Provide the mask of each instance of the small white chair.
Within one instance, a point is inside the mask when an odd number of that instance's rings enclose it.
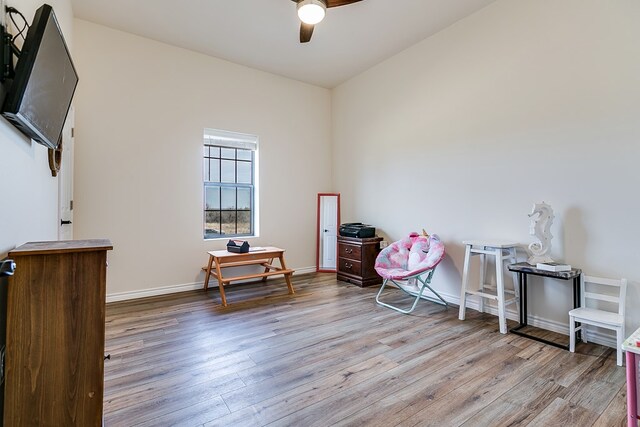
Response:
[[[585,325],[590,325],[602,328],[611,329],[616,331],[617,343],[616,347],[617,351],[617,365],[622,367],[622,352],[621,345],[625,336],[625,305],[627,282],[626,278],[618,279],[610,279],[588,276],[583,275],[581,279],[581,307],[569,311],[570,339],[570,351],[575,352],[575,336],[577,331],[582,331],[582,340],[587,343],[587,338]],[[617,304],[617,312],[587,307],[586,300],[597,300]],[[598,293],[597,288],[604,286],[617,288],[613,294],[608,294]],[[587,291],[587,284],[591,284],[596,285],[594,291]],[[583,324],[578,327],[574,326],[577,321]]]

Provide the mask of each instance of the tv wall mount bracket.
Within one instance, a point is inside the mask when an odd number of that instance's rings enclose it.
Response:
[[[0,74],[0,81],[4,82],[6,80],[15,78],[14,60],[14,56],[19,59],[21,52],[20,48],[14,42],[17,36],[22,36],[25,29],[30,28],[24,16],[15,8],[7,6],[4,12],[9,15],[16,26],[15,22],[11,16],[15,14],[19,15],[24,21],[24,27],[20,30],[16,36],[13,35],[7,31],[8,25],[0,26],[1,38],[2,71]]]

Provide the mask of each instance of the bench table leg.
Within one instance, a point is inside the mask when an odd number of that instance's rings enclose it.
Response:
[[[212,264],[213,264],[214,257],[210,255],[209,262],[208,260],[208,265],[206,271],[206,275],[204,283],[204,289],[205,291],[208,290],[209,278],[210,280]]]
[[[291,273],[285,273],[284,276],[285,276],[285,280],[287,284],[289,290],[289,294],[291,295],[295,294],[295,292],[292,285],[291,278]],[[280,253],[279,258],[279,259],[281,266],[281,268],[285,270],[287,269],[284,259],[284,255]]]
[[[226,294],[225,296],[224,285],[224,280],[222,276],[220,262],[216,259],[215,263],[220,293],[222,304],[225,307],[227,307]]]

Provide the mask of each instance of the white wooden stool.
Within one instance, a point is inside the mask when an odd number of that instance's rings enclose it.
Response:
[[[512,263],[517,263],[517,258],[516,249],[519,245],[513,242],[491,241],[468,240],[463,242],[466,246],[461,291],[459,315],[460,320],[465,320],[466,298],[468,294],[479,296],[479,311],[484,312],[484,298],[492,299],[497,301],[500,333],[507,334],[507,327],[505,311],[505,306],[509,304],[515,304],[519,315],[519,289],[517,285],[517,277],[514,272],[514,290],[505,290],[504,286],[503,263],[506,259]],[[480,285],[477,291],[468,290],[470,262],[471,256],[479,255],[481,259],[480,280]],[[487,262],[487,256],[494,256],[496,269],[496,286],[488,285],[485,281]],[[513,294],[513,298],[506,300],[504,294]],[[485,290],[490,290],[495,291],[495,294],[485,292]]]

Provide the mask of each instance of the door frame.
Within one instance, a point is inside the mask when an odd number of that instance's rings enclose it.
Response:
[[[58,231],[57,235],[59,240],[69,240],[73,239],[73,201],[74,179],[74,163],[75,141],[74,133],[75,119],[75,110],[72,104],[61,134],[61,148],[62,148],[60,169],[57,175],[58,185],[58,219],[57,223]],[[64,225],[62,224],[63,220],[70,222]]]
[[[340,193],[317,193],[317,217],[316,240],[316,272],[337,272],[337,262],[336,265],[336,269],[320,269],[320,241],[321,237],[320,228],[320,217],[321,197],[329,196],[333,196],[337,197],[337,217],[336,224],[339,230],[340,222]],[[337,243],[336,244],[336,257],[338,253]]]

